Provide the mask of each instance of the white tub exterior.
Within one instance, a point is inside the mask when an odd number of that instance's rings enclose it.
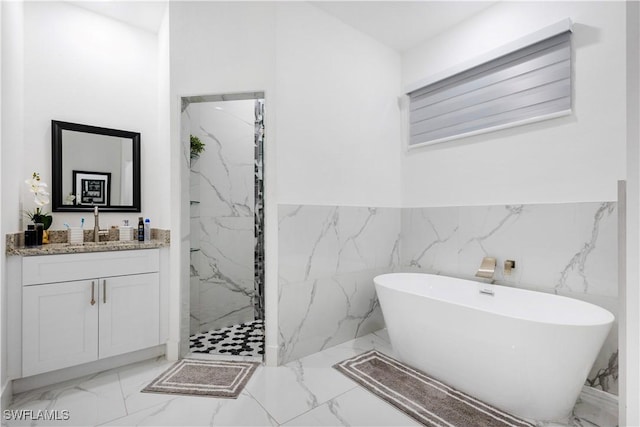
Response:
[[[377,276],[374,282],[393,349],[398,359],[456,388],[512,414],[537,420],[562,420],[569,416],[583,385],[614,320],[614,316],[605,309],[582,301],[550,294],[494,285],[494,296],[480,294],[478,282],[435,275],[411,273],[394,273]]]

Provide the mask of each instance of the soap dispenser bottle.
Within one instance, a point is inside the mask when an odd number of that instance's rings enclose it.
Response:
[[[35,227],[32,223],[27,226],[27,230],[24,233],[24,239],[25,247],[31,247],[36,246],[37,242],[37,239]]]
[[[119,229],[119,237],[120,241],[129,241],[133,240],[133,227],[129,226],[129,220],[125,219],[124,221],[123,219],[123,224]]]
[[[137,235],[139,243],[144,241],[144,226],[143,217],[139,217],[138,227],[137,230]]]

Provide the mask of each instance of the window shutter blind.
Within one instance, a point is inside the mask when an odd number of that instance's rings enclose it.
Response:
[[[410,104],[410,136],[409,145],[430,144],[526,122],[541,120],[570,112],[571,108],[571,61],[570,30],[533,44],[416,90],[409,93]]]

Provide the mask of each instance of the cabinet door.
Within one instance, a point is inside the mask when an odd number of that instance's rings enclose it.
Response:
[[[99,358],[108,357],[154,346],[159,344],[159,273],[153,273],[106,278],[100,280]]]
[[[22,316],[23,377],[96,360],[98,356],[98,282],[89,280],[30,286],[23,287]],[[95,302],[92,306],[92,285]]]

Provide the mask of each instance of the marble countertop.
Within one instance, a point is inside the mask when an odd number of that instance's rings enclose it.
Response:
[[[53,238],[50,243],[32,247],[25,247],[23,233],[6,234],[6,256],[31,256],[99,252],[148,249],[167,247],[170,245],[170,235],[169,230],[152,229],[151,240],[146,242],[132,241],[120,241],[109,238],[96,243],[87,238],[93,236],[92,230],[89,236],[86,234],[84,244],[73,244],[65,242],[66,236],[66,231],[54,231],[49,233]],[[108,237],[113,237],[113,233],[110,233]]]
[[[44,244],[40,246],[30,247],[19,247],[7,248],[7,255],[31,256],[59,254],[82,253],[114,251],[160,248],[170,246],[166,243],[159,240],[152,240],[147,242],[129,241],[114,241],[94,243],[95,242],[87,242],[83,244],[57,243]]]

